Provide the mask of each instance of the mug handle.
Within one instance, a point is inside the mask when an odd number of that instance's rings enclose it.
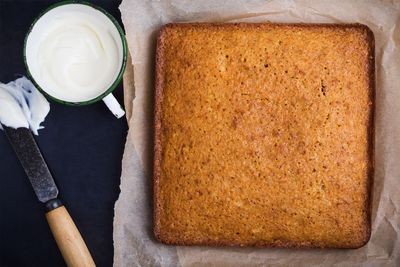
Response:
[[[102,99],[110,111],[118,118],[120,118],[124,116],[125,114],[125,112],[112,93],[110,93]]]

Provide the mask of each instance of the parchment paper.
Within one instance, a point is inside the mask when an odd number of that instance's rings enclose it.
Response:
[[[122,164],[121,193],[115,207],[114,230],[114,266],[333,266],[400,266],[400,1],[279,1],[241,0],[225,1],[207,0],[201,1],[179,0],[154,1],[132,0],[124,0],[120,7],[132,58],[124,78],[125,102],[130,127]],[[266,22],[343,23],[362,23],[368,25],[375,33],[377,87],[376,98],[375,163],[376,171],[374,181],[372,223],[372,236],[370,242],[364,247],[354,250],[337,250],[331,249],[319,250],[269,249],[191,247],[178,247],[162,245],[155,241],[152,234],[152,193],[151,189],[152,111],[155,38],[160,26],[170,22],[193,22],[192,21],[223,22]]]

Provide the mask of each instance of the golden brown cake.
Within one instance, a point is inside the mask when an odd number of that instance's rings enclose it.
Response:
[[[370,238],[370,190],[373,173],[374,51],[373,33],[365,26],[356,24],[342,25],[268,24],[170,24],[163,28],[158,36],[156,63],[154,188],[154,231],[157,239],[167,244],[190,245],[357,248],[365,244]]]

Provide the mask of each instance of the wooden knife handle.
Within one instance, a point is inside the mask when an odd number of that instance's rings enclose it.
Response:
[[[58,246],[66,263],[70,267],[89,267],[96,266],[90,253],[79,231],[73,221],[68,212],[64,206],[59,206],[46,213],[46,218]]]

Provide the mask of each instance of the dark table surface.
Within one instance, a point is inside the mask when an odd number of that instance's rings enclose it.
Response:
[[[126,118],[116,119],[102,102],[82,107],[71,107],[51,102],[51,110],[43,125],[46,128],[39,131],[39,136],[35,136],[37,142],[60,190],[60,196],[75,222],[87,244],[98,267],[99,266],[112,266],[113,256],[112,225],[114,212],[113,207],[119,193],[119,181],[121,170],[121,162],[127,130]],[[53,238],[45,219],[43,206],[37,200],[26,176],[4,133],[0,130],[0,266],[42,266],[66,266]],[[58,1],[32,0],[0,0],[0,81],[5,83],[26,74],[23,62],[23,41],[28,28],[36,16],[49,5]],[[120,21],[120,14],[118,8],[120,1],[100,1],[90,1],[104,8]],[[117,98],[122,104],[123,97],[122,84],[114,91]]]

